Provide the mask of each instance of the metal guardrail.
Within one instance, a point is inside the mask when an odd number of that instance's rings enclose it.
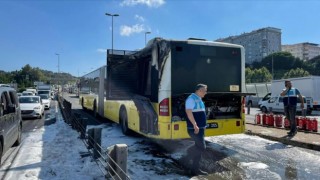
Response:
[[[128,149],[126,144],[117,144],[108,148],[108,150],[103,151],[103,148],[101,146],[101,134],[102,128],[92,128],[87,130],[87,119],[83,117],[79,114],[72,112],[72,104],[64,99],[62,96],[58,96],[59,107],[60,107],[64,121],[80,133],[80,138],[84,143],[88,150],[88,153],[82,153],[81,156],[83,157],[87,156],[91,156],[96,162],[101,171],[106,179],[115,179],[119,180],[130,179],[129,175],[127,173],[127,161]]]

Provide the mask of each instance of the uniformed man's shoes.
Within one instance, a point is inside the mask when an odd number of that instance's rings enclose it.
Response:
[[[289,137],[292,137],[296,135],[297,134],[297,130],[293,131],[295,132],[291,132],[291,131],[287,133]]]

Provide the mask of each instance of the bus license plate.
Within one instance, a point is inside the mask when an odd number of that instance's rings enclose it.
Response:
[[[207,123],[207,128],[218,128],[218,123]]]

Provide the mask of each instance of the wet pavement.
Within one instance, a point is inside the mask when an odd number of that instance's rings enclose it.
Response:
[[[287,130],[258,125],[254,124],[255,111],[250,115],[246,115],[246,133],[242,134],[208,137],[206,138],[207,144],[207,149],[201,160],[201,167],[211,175],[205,176],[198,176],[196,177],[188,176],[192,179],[319,179],[320,175],[318,169],[318,165],[320,162],[320,154],[319,150],[320,144],[320,137],[319,133],[311,133],[300,131],[292,138],[287,137]],[[162,142],[167,146],[160,146],[168,152],[164,154],[171,159],[184,169],[190,169],[190,160],[187,155],[187,149],[194,144],[189,140],[183,141],[169,141]],[[72,95],[68,95],[64,98],[72,103],[72,109],[80,110],[81,108],[76,97]],[[183,176],[188,175],[187,171],[183,172],[170,169]],[[311,149],[318,151],[308,150]],[[270,139],[270,141],[264,139]]]
[[[259,136],[263,138],[271,140],[280,142],[284,144],[315,150],[320,151],[320,135],[317,133],[313,133],[306,131],[298,131],[296,135],[294,137],[290,137],[286,134],[289,130],[281,128],[277,128],[264,126],[246,123],[246,134],[255,135]]]

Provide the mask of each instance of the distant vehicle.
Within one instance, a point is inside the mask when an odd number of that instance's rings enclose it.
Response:
[[[20,96],[19,99],[20,106],[21,110],[21,114],[22,118],[39,118],[41,119],[44,114],[44,107],[42,102],[40,98],[40,96]]]
[[[273,97],[280,93],[285,88],[284,85],[285,80],[290,80],[295,88],[297,88],[303,96],[307,97],[307,104],[309,100],[312,100],[312,104],[308,104],[310,109],[311,108],[314,110],[320,110],[320,76],[310,76],[306,77],[303,77],[286,79],[276,80],[272,81],[271,88],[271,92]]]
[[[0,87],[10,87],[10,85],[8,84],[0,84]]]
[[[30,91],[23,91],[22,94],[24,96],[32,96],[36,95],[34,92]]]
[[[33,88],[27,88],[26,91],[30,92],[34,92],[33,93],[35,96],[37,94],[37,90]]]
[[[261,104],[264,103],[264,102],[269,100],[271,96],[271,93],[267,93],[263,98],[259,100],[258,105],[259,108],[261,108]]]
[[[18,98],[19,97],[22,96],[22,93],[17,93]]]
[[[37,88],[37,93],[38,95],[43,94],[47,94],[52,100],[53,98],[53,97],[51,85],[47,84],[41,84],[43,85],[38,85]]]
[[[263,97],[266,93],[270,92],[270,89],[271,83],[247,83],[245,86],[246,91],[247,93],[251,93],[255,94],[253,95],[246,96],[246,105],[249,106],[254,107],[258,107],[259,103],[259,102]]]
[[[260,108],[262,112],[270,112],[268,111],[284,113],[284,109],[283,98],[285,97],[281,96],[274,96],[275,97],[271,97],[269,100],[265,101],[262,103]],[[308,114],[311,114],[312,110],[307,108],[307,102],[305,97],[303,97],[304,103],[304,109],[306,109]],[[302,113],[301,104],[300,98],[298,98],[297,111],[298,112]]]
[[[21,141],[21,131],[22,127],[21,114],[17,96],[16,91],[12,88],[1,86],[0,89],[0,167],[1,165],[1,159],[5,152],[11,147],[20,145]]]
[[[50,109],[51,98],[46,94],[42,94],[38,95],[41,97],[42,102],[44,106],[44,109]]]

